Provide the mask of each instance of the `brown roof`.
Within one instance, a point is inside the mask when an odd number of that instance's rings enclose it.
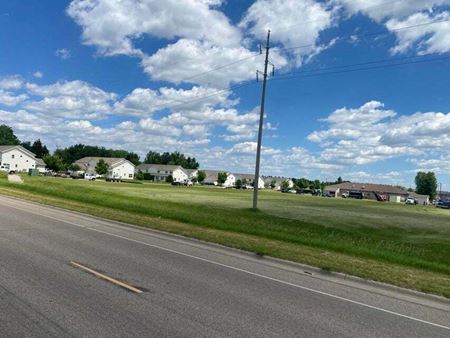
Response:
[[[328,186],[326,186],[324,190],[329,191],[337,190],[338,189],[342,190],[357,191],[364,191],[381,193],[385,193],[402,195],[406,195],[410,194],[405,190],[391,185],[376,184],[366,183],[359,183],[346,182],[342,183]]]

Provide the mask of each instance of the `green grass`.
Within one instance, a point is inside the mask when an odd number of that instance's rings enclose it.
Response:
[[[211,241],[255,252],[259,255],[269,255],[315,265],[327,271],[333,270],[435,293],[450,297],[450,211],[431,207],[402,205],[369,201],[336,199],[285,194],[261,190],[259,211],[250,210],[252,191],[199,187],[190,188],[169,186],[164,184],[143,184],[139,185],[81,181],[66,179],[34,177],[25,176],[25,184],[17,185],[9,184],[4,177],[0,177],[0,192],[14,195],[114,219]]]

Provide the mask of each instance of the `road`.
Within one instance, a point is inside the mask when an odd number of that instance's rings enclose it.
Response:
[[[332,275],[327,276],[313,269],[306,269],[301,266],[183,238],[121,225],[117,223],[62,210],[0,196],[0,337],[11,337],[217,337],[450,337],[450,301]],[[143,291],[138,294],[96,276],[70,263],[75,262]]]

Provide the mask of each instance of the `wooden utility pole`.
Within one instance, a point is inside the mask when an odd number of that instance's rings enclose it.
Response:
[[[258,138],[257,149],[255,171],[255,176],[253,184],[254,188],[253,197],[253,209],[257,209],[258,199],[259,177],[260,167],[261,147],[262,139],[263,125],[265,106],[265,102],[266,90],[268,71],[270,43],[270,29],[268,32],[266,46],[265,45],[266,51],[263,78],[262,93],[260,111],[260,116]]]

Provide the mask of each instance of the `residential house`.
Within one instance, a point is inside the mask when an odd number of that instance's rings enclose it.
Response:
[[[437,199],[440,200],[438,199],[445,201],[450,201],[450,192],[446,191],[439,191],[438,194]]]
[[[389,201],[404,202],[409,195],[409,192],[403,189],[389,185],[378,184],[364,183],[357,183],[346,182],[328,186],[325,187],[324,191],[327,195],[336,197],[349,195],[359,196],[364,199],[381,200],[387,200]]]
[[[255,176],[252,174],[234,174],[235,180],[241,180],[241,182],[246,181],[248,185],[254,186],[254,180]],[[264,189],[265,187],[265,183],[262,177],[259,177],[258,182],[258,189]]]
[[[45,172],[45,168],[46,164],[43,160],[38,158],[30,151],[19,145],[0,145],[0,166],[3,171],[14,172],[27,172],[31,169],[36,169],[41,173]]]
[[[124,158],[118,158],[96,157],[85,157],[74,162],[77,165],[81,168],[80,172],[84,173],[93,174],[97,174],[95,170],[97,165],[100,160],[104,160],[108,166],[108,171],[105,178],[116,179],[134,179],[135,165],[129,161]]]
[[[281,190],[283,183],[285,182],[287,183],[287,187],[290,189],[294,187],[294,182],[289,178],[277,176],[264,176],[261,178],[265,181],[264,182],[266,188],[270,188],[277,191]],[[275,182],[273,189],[272,186],[272,182]]]
[[[194,180],[192,179],[197,178],[198,174],[198,169],[184,169],[187,174],[188,174],[188,178],[191,180]]]
[[[202,170],[205,172],[206,176],[205,180],[201,184],[208,185],[215,185],[215,186],[219,185],[218,182],[218,174],[222,172],[226,172],[227,173],[227,177],[226,181],[221,185],[224,187],[231,187],[235,186],[236,179],[234,175],[231,173],[225,171],[213,170]]]
[[[417,204],[422,205],[429,205],[430,203],[430,199],[429,195],[424,195],[418,194],[414,192],[411,192],[408,197],[414,198],[417,202]]]
[[[140,172],[152,175],[155,181],[165,182],[168,176],[171,176],[174,182],[185,182],[190,178],[188,172],[182,167],[178,165],[149,164],[141,164],[136,167],[136,172]]]

